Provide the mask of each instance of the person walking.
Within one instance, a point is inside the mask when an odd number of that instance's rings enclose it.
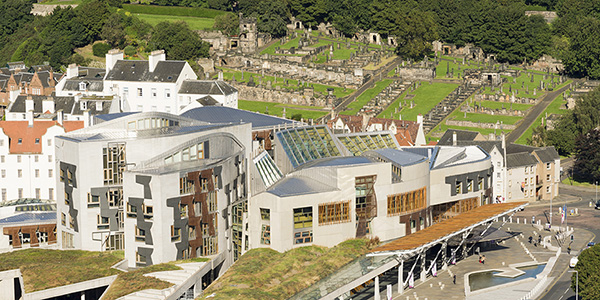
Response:
[[[456,284],[456,274],[454,274],[453,277],[453,284]]]
[[[484,264],[485,264],[485,260],[486,258],[484,254],[481,259],[481,263]]]

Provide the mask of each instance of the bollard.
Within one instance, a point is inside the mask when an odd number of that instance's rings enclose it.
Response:
[[[519,224],[519,218],[517,216],[516,220],[517,218],[517,224]]]
[[[430,283],[430,287],[433,287],[433,285],[434,284]]]
[[[505,262],[502,262],[502,266],[505,266]]]

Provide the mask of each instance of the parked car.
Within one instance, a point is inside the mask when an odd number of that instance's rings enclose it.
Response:
[[[592,247],[597,243],[593,242],[589,242],[585,247],[583,250],[585,250],[591,247]]]
[[[569,263],[569,267],[572,268],[574,268],[576,265],[578,261],[578,257],[572,257]]]
[[[600,210],[600,200],[597,200],[595,204],[595,209],[596,209]]]

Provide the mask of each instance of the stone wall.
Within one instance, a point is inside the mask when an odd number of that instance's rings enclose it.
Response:
[[[452,126],[470,127],[483,128],[491,129],[506,130],[512,130],[516,129],[516,125],[503,124],[497,123],[484,123],[467,121],[463,121],[447,120],[445,125]]]
[[[398,69],[399,73],[398,72],[399,76],[404,80],[409,81],[429,81],[435,79],[435,68],[420,68],[402,67]]]
[[[529,16],[536,15],[540,15],[544,18],[547,23],[551,23],[553,20],[557,18],[557,13],[553,11],[525,11],[525,15]]]
[[[257,101],[272,102],[308,106],[330,106],[333,100],[331,97],[319,96],[315,97],[314,93],[312,89],[290,92],[284,90],[268,89],[258,86],[249,86],[245,84],[232,82],[231,84],[238,90],[238,95],[239,99]]]
[[[31,11],[31,14],[35,15],[44,16],[51,14],[54,10],[55,8],[60,6],[61,8],[72,7],[74,8],[78,6],[76,4],[66,5],[49,5],[37,4],[33,4],[33,7]]]

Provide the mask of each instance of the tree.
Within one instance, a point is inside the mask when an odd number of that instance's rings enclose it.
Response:
[[[546,142],[548,138],[547,135],[547,131],[544,125],[541,125],[534,128],[533,128],[532,132],[532,136],[526,140],[527,144],[530,145],[537,147],[544,147],[546,146]]]
[[[208,57],[209,53],[210,44],[203,41],[200,38],[195,32],[191,30],[185,22],[162,22],[157,24],[150,39],[150,44],[153,49],[164,49],[168,58],[174,60],[181,60],[196,59],[200,57]]]
[[[600,178],[600,128],[596,128],[591,130],[577,139],[575,147],[575,158],[574,169],[578,177],[586,180],[590,182],[598,181]]]
[[[105,57],[105,56],[112,47],[108,44],[99,42],[100,43],[96,43],[92,46],[93,54],[94,56],[101,57]]]
[[[101,38],[105,40],[113,47],[117,48],[121,48],[125,45],[126,39],[126,34],[123,25],[122,26],[123,21],[121,15],[117,13],[113,13],[115,14],[111,14],[107,21],[102,28],[100,35]]]
[[[86,30],[88,36],[91,40],[95,40],[99,39],[102,29],[104,25],[110,14],[109,7],[106,1],[98,0],[93,0],[77,7],[77,16],[78,22],[84,26]]]
[[[212,28],[219,30],[224,34],[228,36],[233,36],[239,34],[239,17],[232,13],[226,13],[228,14],[219,15],[215,17],[215,22]]]
[[[578,32],[571,36],[568,49],[562,57],[566,72],[574,76],[582,77],[583,76],[588,76],[595,79],[600,79],[600,20],[593,17],[588,17],[578,21],[579,27]]]
[[[600,299],[600,272],[597,271],[600,269],[600,245],[596,245],[585,250],[579,255],[575,270],[578,271],[578,275],[574,273],[571,279],[571,288],[575,290],[578,278],[579,299]]]

